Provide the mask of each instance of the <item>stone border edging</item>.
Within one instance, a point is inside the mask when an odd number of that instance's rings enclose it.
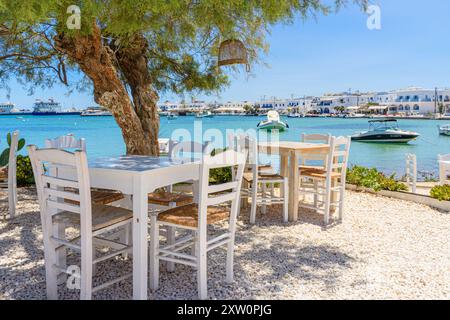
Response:
[[[346,189],[353,191],[360,191],[369,193],[388,197],[403,200],[409,201],[429,206],[433,208],[441,210],[450,213],[450,201],[440,201],[429,196],[425,195],[408,193],[409,192],[396,192],[384,190],[378,191],[378,192],[368,188],[356,186],[357,185],[346,184]]]

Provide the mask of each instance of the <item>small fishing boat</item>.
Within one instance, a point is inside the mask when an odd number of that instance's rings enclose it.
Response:
[[[418,138],[421,135],[415,132],[401,130],[398,126],[398,123],[396,119],[386,119],[382,120],[373,120],[369,121],[369,131],[364,131],[354,135],[351,137],[353,141],[363,142],[380,143],[407,143]]]
[[[298,113],[291,113],[286,117],[291,118],[301,118],[306,117],[302,114]]]
[[[201,112],[196,114],[196,118],[212,118],[213,116],[213,114],[209,111],[205,112]]]
[[[169,114],[167,117],[168,120],[174,120],[178,118],[178,115],[174,114]]]
[[[440,135],[443,135],[450,136],[450,124],[446,124],[448,125],[438,126]]]
[[[266,130],[270,131],[274,130],[283,131],[287,130],[290,126],[288,124],[280,120],[280,116],[278,112],[272,110],[267,113],[267,119],[260,122],[259,122],[257,126],[258,130]]]

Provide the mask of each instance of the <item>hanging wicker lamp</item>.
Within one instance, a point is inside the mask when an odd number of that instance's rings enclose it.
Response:
[[[237,64],[245,64],[248,72],[249,70],[249,66],[248,59],[247,50],[244,45],[240,40],[232,39],[223,41],[220,45],[219,50],[218,62],[218,66],[223,66]]]

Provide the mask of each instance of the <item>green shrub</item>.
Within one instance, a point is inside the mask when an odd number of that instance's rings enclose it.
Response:
[[[430,193],[431,197],[432,197],[439,200],[440,201],[450,201],[450,185],[445,185],[441,186],[436,186],[431,189]]]
[[[17,158],[17,185],[22,187],[25,186],[29,186],[34,184],[35,182],[31,163],[30,158],[27,156],[18,155]]]
[[[347,174],[347,182],[354,185],[358,186],[372,189],[376,191],[384,190],[395,191],[407,191],[408,189],[406,185],[402,183],[395,180],[395,176],[394,174],[388,177],[374,168],[368,168],[360,166],[354,166],[348,169]]]
[[[211,170],[210,175],[210,184],[220,184],[228,182],[230,182],[232,178],[232,174],[231,167],[227,167],[229,168],[216,168]],[[214,149],[211,153],[212,156],[214,156],[226,150],[227,149]]]

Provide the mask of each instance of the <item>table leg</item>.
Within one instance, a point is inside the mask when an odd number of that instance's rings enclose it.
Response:
[[[280,175],[284,177],[288,177],[289,175],[288,167],[289,157],[285,153],[281,153],[280,156]],[[285,193],[285,188],[282,186],[280,186],[280,194],[283,198],[286,196]]]
[[[298,212],[299,190],[299,169],[298,171],[299,164],[298,157],[295,152],[291,152],[290,155],[289,181],[289,188],[290,192],[289,197],[289,221],[294,222],[298,220]]]
[[[148,244],[147,240],[148,232],[148,204],[147,193],[144,187],[144,180],[139,176],[135,176],[133,183],[133,261],[133,300],[147,300],[148,264]]]

